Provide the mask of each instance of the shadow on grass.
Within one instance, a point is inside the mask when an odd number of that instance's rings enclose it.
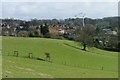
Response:
[[[27,56],[24,56],[24,58],[34,59],[37,60],[44,61],[46,60],[39,57],[33,57],[31,58]]]
[[[81,50],[86,52],[86,50],[85,49],[81,49],[81,48],[70,45],[66,43],[64,43],[64,44],[73,48]]]
[[[36,59],[42,61],[46,61],[44,59],[40,58],[36,58]]]
[[[44,61],[46,60],[39,57],[31,57],[31,58],[28,56],[16,56],[12,55],[8,54],[10,55],[3,55],[6,56],[18,57],[31,59],[37,60]]]
[[[76,49],[82,50],[83,49],[70,45],[66,43],[63,43],[66,45]]]

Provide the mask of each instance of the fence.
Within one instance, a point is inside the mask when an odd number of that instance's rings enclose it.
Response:
[[[66,61],[63,61],[59,62],[55,61],[55,63],[52,59],[52,63],[61,64],[61,65],[74,67],[87,69],[100,70],[110,71],[117,72],[118,71],[118,67],[117,66],[115,67],[108,66],[100,65],[92,66],[94,65],[83,64],[79,64]],[[42,61],[46,61],[46,60],[39,57],[37,57],[33,56],[33,53],[29,52],[31,53],[28,53],[27,57],[23,57],[26,58],[34,59]],[[19,56],[19,52],[18,51],[14,51],[13,56],[17,57],[21,57],[23,56]],[[10,55],[11,54],[7,55],[10,56]]]

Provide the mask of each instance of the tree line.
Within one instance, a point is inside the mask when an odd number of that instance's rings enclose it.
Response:
[[[63,29],[67,28],[70,29],[74,29],[74,32],[70,32],[62,34],[63,35],[58,35],[57,38],[64,39],[62,38],[73,40],[79,42],[81,42],[83,45],[83,50],[86,50],[86,47],[89,46],[94,46],[98,48],[109,50],[115,51],[119,51],[120,50],[119,45],[120,47],[119,33],[118,28],[119,30],[119,17],[105,17],[107,18],[97,19],[85,18],[85,27],[82,26],[82,19],[80,18],[70,18],[61,20],[55,19],[50,20],[48,19],[44,20],[32,19],[29,21],[20,20],[12,19],[2,19],[2,23],[5,23],[11,25],[11,29],[13,28],[17,28],[18,26],[22,26],[26,27],[26,31],[19,32],[19,28],[18,31],[20,35],[27,35],[29,37],[41,37],[52,38],[50,33],[49,30],[49,26],[56,26],[56,25],[60,27],[61,26],[65,28]],[[5,25],[1,25],[2,29],[3,28],[8,25],[3,24]],[[117,34],[112,34],[115,33]],[[60,37],[62,36],[63,38]],[[3,31],[4,33],[4,30]]]

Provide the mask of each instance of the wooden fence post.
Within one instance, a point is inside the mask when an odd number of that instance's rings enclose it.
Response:
[[[33,58],[33,53],[29,53],[28,57],[31,58]]]
[[[103,65],[101,69],[103,70]]]
[[[14,55],[12,55],[18,57],[18,51],[14,51]]]

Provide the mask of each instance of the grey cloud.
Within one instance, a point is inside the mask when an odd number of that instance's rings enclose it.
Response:
[[[87,17],[96,18],[108,16],[116,16],[117,14],[117,2],[110,2],[112,3],[108,2],[72,2],[74,3],[68,2],[4,2],[2,6],[3,8],[2,7],[3,18],[11,17],[14,18],[24,19],[39,18],[37,19],[46,18],[51,18],[49,19],[56,18],[61,19],[71,17],[69,18],[74,17],[74,15],[79,13],[81,12],[85,12]]]

